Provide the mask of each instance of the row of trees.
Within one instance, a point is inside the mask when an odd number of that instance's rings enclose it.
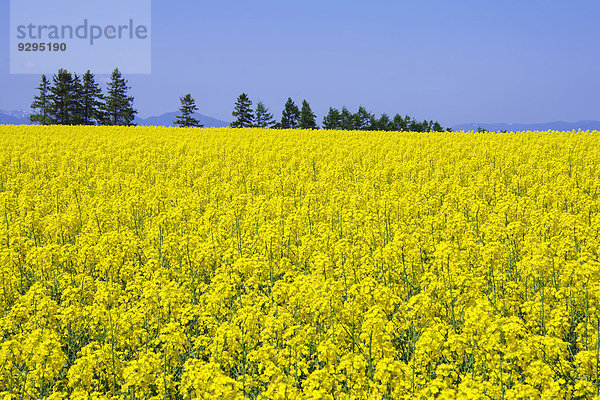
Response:
[[[289,129],[318,129],[316,117],[307,101],[303,99],[301,109],[297,106],[291,98],[286,99],[280,122],[275,121],[273,115],[263,103],[259,101],[253,111],[252,103],[247,94],[243,93],[237,98],[232,115],[236,118],[230,127],[255,127]],[[361,106],[356,113],[352,113],[344,106],[341,111],[331,106],[328,113],[323,119],[322,123],[323,129],[336,130],[370,130],[427,132],[432,131],[448,131],[437,122],[427,120],[420,122],[408,116],[403,117],[397,113],[392,119],[385,113],[378,118]]]
[[[137,112],[133,107],[134,98],[126,94],[130,88],[119,70],[115,68],[108,83],[106,96],[102,91],[93,74],[88,70],[81,76],[70,73],[64,69],[59,69],[50,82],[43,74],[31,107],[35,111],[30,117],[31,121],[46,125],[50,124],[73,125],[133,125],[133,119]],[[237,99],[232,114],[235,119],[230,126],[239,128],[252,127],[287,129],[320,129],[316,121],[316,117],[307,101],[303,99],[301,107],[297,106],[291,98],[287,99],[280,120],[276,121],[273,115],[261,101],[257,102],[256,107],[252,108],[252,102],[246,93],[242,93]],[[386,113],[377,118],[361,106],[354,114],[345,107],[340,110],[331,107],[322,122],[323,129],[336,130],[362,130],[413,131],[420,132],[445,130],[438,122],[430,121],[419,122],[408,116],[403,117],[397,113],[392,119]],[[175,125],[186,127],[203,127],[194,114],[198,109],[190,93],[180,98],[180,114],[174,122]]]
[[[106,96],[102,91],[93,74],[88,70],[81,76],[69,72],[64,69],[59,69],[50,82],[46,76],[42,75],[41,82],[37,89],[39,93],[35,96],[31,108],[35,111],[30,117],[31,122],[37,122],[43,125],[55,124],[66,125],[132,125],[134,117],[137,112],[133,107],[134,98],[126,94],[130,88],[119,70],[115,68],[108,83]]]
[[[392,119],[385,113],[378,118],[361,106],[356,113],[352,113],[344,106],[341,111],[335,108],[330,108],[328,113],[323,120],[323,129],[359,130],[394,131],[428,132],[435,131],[440,132],[450,130],[444,128],[436,121],[424,121],[420,122],[407,115],[403,117],[397,113]]]
[[[244,128],[255,127],[268,128],[291,129],[318,129],[315,115],[312,111],[308,102],[304,99],[301,110],[295,104],[289,97],[283,111],[281,121],[276,123],[273,115],[261,101],[258,102],[255,109],[252,108],[252,102],[246,94],[242,93],[236,101],[234,110],[232,114],[236,119],[232,122],[230,126],[236,128]],[[177,115],[174,124],[182,127],[200,127],[202,126],[194,116],[197,107],[194,100],[189,93],[180,98],[181,105],[180,110],[180,115]]]
[[[316,121],[316,117],[307,101],[303,100],[301,108],[296,105],[290,97],[285,104],[280,122],[276,122],[273,115],[265,105],[259,100],[254,111],[252,108],[252,102],[246,94],[242,93],[238,98],[235,104],[232,114],[236,119],[232,122],[231,127],[257,127],[268,128],[291,129],[318,129]]]

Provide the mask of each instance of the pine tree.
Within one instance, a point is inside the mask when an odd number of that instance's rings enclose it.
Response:
[[[426,130],[426,126],[423,124],[426,124],[426,121],[422,122],[419,122],[413,119],[410,123],[408,128],[410,132],[425,132]]]
[[[354,116],[346,107],[343,107],[341,112],[340,115],[340,128],[343,130],[354,130],[356,126]]]
[[[79,98],[80,105],[79,108],[79,116],[81,124],[86,125],[94,125],[102,122],[103,118],[102,112],[103,104],[102,100],[103,98],[102,91],[99,85],[95,82],[95,78],[94,74],[87,70],[82,77],[81,84],[81,90]]]
[[[243,92],[237,99],[235,105],[234,110],[231,114],[237,119],[229,125],[233,128],[248,128],[254,126],[254,117],[253,112],[251,107],[252,103],[248,96]]]
[[[332,107],[330,107],[329,112],[323,119],[323,129],[332,130],[336,130],[341,129],[341,116],[339,110],[336,109]]]
[[[389,116],[385,113],[381,115],[381,117],[377,120],[376,125],[376,130],[385,131],[390,131],[394,130],[393,124]]]
[[[298,123],[300,116],[300,112],[298,108],[290,97],[285,104],[284,109],[282,113],[281,126],[282,129],[295,129],[298,127]]]
[[[436,121],[432,126],[432,128],[431,129],[436,132],[443,132],[444,130],[444,129],[439,122]]]
[[[375,129],[376,122],[373,115],[367,111],[364,107],[360,106],[357,112],[353,115],[354,123],[354,129],[361,130],[371,130]]]
[[[174,122],[174,124],[183,127],[203,127],[199,120],[194,117],[194,114],[198,109],[194,100],[189,93],[184,96],[180,98],[181,105],[179,109],[181,113]]]
[[[74,79],[72,75],[64,69],[59,69],[57,73],[53,77],[53,83],[50,89],[50,93],[49,97],[50,101],[49,108],[49,115],[55,123],[62,125],[70,125],[75,122],[76,98]]]
[[[129,126],[131,125],[137,110],[133,109],[133,104],[134,98],[127,95],[127,90],[132,87],[127,86],[127,82],[122,76],[121,72],[116,67],[111,76],[111,80],[108,84],[108,92],[104,106],[104,124],[109,125],[124,125]]]
[[[316,121],[316,115],[313,113],[309,104],[306,100],[303,100],[300,115],[299,121],[299,125],[300,129],[318,129]]]
[[[72,106],[71,125],[84,125],[83,108],[83,86],[80,78],[75,72],[73,75],[71,94]]]
[[[429,120],[431,121],[424,120],[422,124],[423,124],[424,130],[424,132],[431,132],[432,130],[433,124],[433,120]]]
[[[39,123],[42,125],[46,125],[54,123],[50,116],[50,83],[46,76],[42,75],[40,84],[37,89],[40,93],[38,95],[34,96],[34,100],[31,105],[32,110],[39,110],[39,112],[34,114],[30,115],[30,121]]]
[[[275,122],[273,118],[273,114],[269,112],[268,108],[261,102],[263,101],[258,101],[255,112],[255,124],[257,127],[268,128],[273,128]]]
[[[408,116],[407,115],[404,119],[400,114],[396,114],[394,117],[392,124],[393,124],[394,130],[399,131],[407,131],[410,123],[410,117]]]

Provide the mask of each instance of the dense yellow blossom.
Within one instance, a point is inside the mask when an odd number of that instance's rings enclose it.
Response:
[[[594,398],[600,391],[600,135],[596,132],[424,133],[96,127],[0,126],[0,395],[8,399],[239,399],[511,399]]]

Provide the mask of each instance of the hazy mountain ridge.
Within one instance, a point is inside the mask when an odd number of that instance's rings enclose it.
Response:
[[[136,117],[133,122],[137,125],[142,126],[175,126],[174,122],[179,112],[168,112],[158,116],[153,116],[145,118],[140,118]],[[212,117],[197,113],[194,113],[194,117],[199,120],[201,124],[205,127],[224,127],[229,126],[230,123]]]
[[[27,125],[32,124],[28,117],[32,112],[28,110],[24,110],[8,111],[0,110],[0,125]],[[145,118],[136,117],[134,120],[134,124],[141,126],[174,126],[173,122],[175,121],[178,112],[169,112],[158,116],[153,116]],[[224,127],[229,126],[229,122],[224,121],[197,113],[193,115],[206,127]]]
[[[14,118],[25,119],[29,120],[29,115],[31,115],[33,111],[29,110],[18,110],[10,111],[0,110],[0,115],[4,115],[9,116]]]
[[[23,110],[11,111],[0,110],[0,124],[8,125],[12,125],[31,124],[29,120],[30,111]]]
[[[591,131],[595,130],[600,131],[600,121],[587,120],[589,121],[568,122],[562,121],[556,121],[544,123],[527,124],[509,123],[472,123],[455,125],[451,127],[453,131],[477,131],[479,127],[494,132],[503,131],[505,130],[509,132],[530,131],[546,131],[550,130],[557,131],[589,130]]]

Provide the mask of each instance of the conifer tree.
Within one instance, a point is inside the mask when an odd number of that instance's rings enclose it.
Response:
[[[408,130],[408,126],[410,122],[410,117],[408,116],[407,115],[404,119],[400,114],[396,114],[394,117],[393,122],[394,130],[399,131],[404,131]]]
[[[39,123],[42,125],[46,125],[54,123],[50,116],[50,83],[46,76],[42,75],[40,84],[37,89],[39,93],[35,96],[30,108],[34,110],[38,110],[38,112],[30,115],[30,121]]]
[[[290,97],[285,104],[280,125],[282,129],[297,129],[300,116],[300,111],[296,105]]]
[[[104,106],[104,124],[109,125],[123,125],[128,126],[132,125],[134,117],[137,112],[133,107],[134,98],[130,96],[127,96],[127,90],[132,87],[127,86],[127,81],[122,76],[121,72],[116,67],[111,75],[111,79],[108,85],[108,89],[106,99]]]
[[[65,125],[70,125],[75,123],[76,97],[74,79],[71,73],[68,72],[64,69],[59,69],[57,73],[53,77],[53,82],[50,88],[50,93],[49,97],[50,101],[49,108],[49,113],[50,117],[56,124]]]
[[[203,127],[199,120],[194,117],[194,114],[198,109],[194,100],[189,93],[184,96],[180,98],[181,105],[179,109],[181,114],[176,117],[174,124],[183,127]]]
[[[354,129],[359,130],[375,130],[376,122],[373,115],[366,110],[363,106],[360,106],[357,112],[353,115],[354,125]]]
[[[82,84],[81,79],[75,72],[73,75],[71,94],[72,106],[71,125],[83,125],[83,88]]]
[[[336,130],[341,128],[341,116],[339,110],[335,108],[330,107],[328,114],[323,118],[323,129],[332,130]]]
[[[343,130],[354,130],[356,125],[355,123],[354,116],[346,107],[343,107],[341,112],[340,115],[340,128]]]
[[[389,116],[385,113],[381,115],[381,117],[377,120],[376,125],[376,130],[386,131],[390,131],[394,130],[392,121],[391,120]]]
[[[432,131],[439,132],[443,132],[444,130],[444,129],[438,121],[434,122],[431,128]]]
[[[253,112],[251,107],[252,103],[248,96],[244,92],[237,98],[232,115],[237,119],[231,123],[231,128],[246,128],[254,126],[254,117]]]
[[[272,128],[275,124],[274,117],[273,119],[273,114],[269,112],[268,108],[261,102],[263,101],[258,101],[255,112],[255,124],[257,127],[268,128]]]
[[[309,104],[306,100],[303,100],[300,115],[299,121],[299,125],[300,129],[318,129],[316,121],[316,115],[313,113]]]
[[[102,122],[103,118],[102,112],[103,106],[103,98],[102,91],[98,83],[96,83],[94,74],[87,70],[82,77],[79,100],[80,103],[79,108],[79,115],[80,123],[84,125],[93,125]]]

